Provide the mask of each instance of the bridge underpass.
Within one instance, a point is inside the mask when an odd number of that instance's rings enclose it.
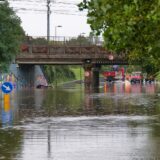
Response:
[[[21,52],[16,58],[16,62],[19,66],[21,70],[27,68],[33,70],[29,67],[33,67],[35,65],[79,65],[83,66],[85,72],[84,73],[84,83],[86,88],[97,88],[99,85],[99,72],[102,64],[103,65],[128,65],[128,61],[127,56],[125,53],[114,54],[110,52],[109,52],[104,48],[102,46],[90,43],[89,45],[83,44],[75,44],[77,45],[63,43],[59,44],[53,44],[37,45],[33,43],[24,43],[21,47]],[[30,83],[34,83],[32,79]],[[35,76],[30,76],[33,77]]]

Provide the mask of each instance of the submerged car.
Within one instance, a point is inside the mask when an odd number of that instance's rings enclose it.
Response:
[[[131,73],[130,82],[133,83],[142,83],[143,81],[143,76],[141,72],[139,71],[135,72],[133,72]]]
[[[146,79],[145,77],[145,82],[151,83],[155,81],[155,80],[154,76],[151,75],[147,75]]]

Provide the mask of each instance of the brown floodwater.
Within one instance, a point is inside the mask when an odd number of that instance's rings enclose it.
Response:
[[[0,159],[9,160],[79,160],[160,160],[160,154],[159,150],[160,146],[160,85],[156,83],[154,84],[133,84],[121,82],[114,83],[101,83],[100,88],[95,90],[84,90],[83,84],[69,84],[57,88],[39,89],[24,89],[14,90],[9,96],[9,101],[4,100],[5,95],[0,92],[1,97],[0,112]]]

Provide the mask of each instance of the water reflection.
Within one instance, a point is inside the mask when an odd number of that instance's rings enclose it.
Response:
[[[128,82],[123,83],[124,82],[119,82],[115,83],[102,83],[101,87],[95,90],[85,90],[81,85],[71,86],[63,88],[49,89],[38,89],[32,90],[26,89],[17,91],[16,90],[12,96],[12,105],[6,113],[2,106],[1,115],[3,112],[3,122],[7,116],[11,122],[14,113],[14,118],[18,121],[26,117],[45,116],[58,116],[71,115],[75,116],[82,115],[95,115],[118,114],[133,114],[137,115],[146,114],[152,115],[153,114],[157,114],[159,103],[159,86],[156,84],[148,84],[144,85],[138,84],[131,84]],[[14,105],[14,111],[12,109]]]
[[[156,89],[157,88],[158,90],[158,86],[155,84],[144,84],[146,85],[137,83],[136,84],[132,84],[128,81],[123,82],[125,83],[120,82],[118,83],[104,83],[104,91],[105,93],[109,92],[114,93],[142,93],[153,94],[157,92]]]
[[[7,111],[4,107],[2,110],[2,127],[11,127],[12,126],[13,116],[12,110],[10,107],[8,111],[8,108]]]
[[[50,159],[59,160],[104,160],[109,159],[113,160],[152,159],[160,159],[160,155],[158,150],[160,135],[160,101],[159,97],[160,88],[158,84],[131,84],[128,82],[118,82],[114,83],[101,83],[100,89],[92,90],[84,90],[83,85],[71,85],[54,89],[40,89],[32,90],[26,89],[14,91],[11,97],[11,101],[10,106],[4,108],[2,103],[0,108],[1,115],[0,128],[0,159],[21,159],[26,160],[30,159],[39,160],[46,160]],[[10,127],[4,127],[4,124]]]
[[[18,114],[15,119],[31,116],[33,117],[38,116],[58,116],[71,115],[75,116],[82,115],[95,115],[118,114],[136,114],[134,115],[147,114],[151,115],[153,114],[157,114],[158,106],[159,102],[158,93],[159,88],[157,84],[145,84],[147,85],[125,83],[121,82],[115,83],[103,83],[99,89],[93,90],[85,90],[81,85],[65,87],[65,88],[48,89],[48,90],[44,89],[28,90],[21,90],[16,93],[14,100],[14,105],[17,110]]]
[[[101,103],[99,98],[95,98],[94,95],[98,95],[100,91],[99,88],[95,88],[91,89],[85,89],[84,102],[84,114],[86,115],[90,114],[88,115],[96,115],[100,112],[98,111],[101,110],[102,106],[101,108]]]
[[[1,108],[0,113],[1,111],[0,131],[0,159],[4,159],[4,160],[8,159],[12,159],[16,158],[16,157],[20,151],[22,146],[21,140],[23,139],[22,136],[22,132],[21,130],[17,130],[13,128],[13,111],[14,109],[12,103],[11,104],[12,98],[15,96],[8,94],[2,94],[1,92]]]
[[[140,84],[131,84],[128,82],[124,82],[126,83],[105,83],[104,86],[104,96],[106,96],[104,101],[106,101],[108,100],[109,105],[110,109],[110,113],[127,114],[133,114],[137,115],[146,114],[150,115],[159,113],[158,108],[159,102],[157,94],[158,92],[158,88],[159,88],[157,84],[148,84],[144,85]],[[107,105],[107,102],[105,102],[104,106],[105,105]]]

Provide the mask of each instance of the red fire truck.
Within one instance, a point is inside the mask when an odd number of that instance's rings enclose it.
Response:
[[[120,80],[125,80],[125,77],[124,68],[121,68],[116,71],[106,71],[101,74],[104,76],[105,80],[111,82],[111,81]]]

